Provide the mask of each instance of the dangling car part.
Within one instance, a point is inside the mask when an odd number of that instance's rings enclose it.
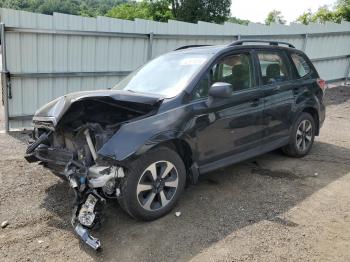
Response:
[[[107,198],[116,198],[120,191],[119,184],[124,175],[123,167],[111,157],[106,159],[102,156],[98,156],[97,152],[115,132],[119,129],[121,124],[130,121],[154,114],[162,99],[151,97],[141,96],[115,91],[105,91],[101,92],[85,92],[68,95],[55,100],[39,110],[33,119],[34,124],[33,141],[26,150],[26,158],[29,162],[40,161],[57,175],[70,183],[75,193],[74,208],[72,222],[75,231],[86,244],[97,251],[101,246],[100,241],[90,235],[89,230],[100,223],[102,210]]]
[[[106,90],[72,93],[53,100],[35,113],[33,120],[34,128],[33,143],[27,147],[26,158],[29,162],[40,161],[55,174],[69,182],[75,193],[74,208],[72,222],[75,231],[86,244],[96,250],[100,248],[101,242],[89,234],[90,230],[101,223],[102,210],[107,199],[116,199],[124,211],[134,218],[145,220],[154,220],[168,213],[179,199],[186,181],[196,184],[199,175],[264,153],[282,147],[285,154],[296,157],[303,157],[309,152],[325,118],[325,108],[323,101],[326,86],[305,54],[287,43],[272,41],[259,41],[268,45],[242,45],[253,40],[242,40],[227,46],[184,47],[154,59],[128,76],[111,90]]]

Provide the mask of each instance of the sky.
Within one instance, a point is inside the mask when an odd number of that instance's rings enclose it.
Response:
[[[327,5],[333,5],[337,0],[232,0],[231,11],[231,15],[243,19],[247,19],[253,22],[259,22],[263,23],[269,12],[274,9],[281,11],[285,19],[289,23],[295,21],[298,16],[310,9],[315,12],[320,6]]]

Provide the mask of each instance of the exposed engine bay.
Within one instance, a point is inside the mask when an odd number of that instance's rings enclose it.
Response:
[[[120,180],[125,176],[123,164],[116,161],[112,158],[100,156],[98,152],[118,130],[122,124],[152,115],[158,107],[151,104],[117,100],[109,96],[90,97],[74,101],[67,106],[67,97],[63,97],[51,105],[51,113],[47,117],[42,115],[42,111],[48,111],[46,107],[37,112],[33,119],[34,126],[33,141],[28,147],[26,153],[26,159],[31,162],[39,161],[56,175],[69,182],[75,193],[73,216],[71,221],[75,231],[83,241],[95,250],[100,249],[101,245],[100,241],[90,235],[89,230],[101,223],[101,214],[107,198],[116,198],[120,195],[119,184]],[[60,107],[56,116],[52,116],[52,111],[57,110],[59,103],[65,103],[65,107]],[[62,116],[58,120],[58,114]],[[65,111],[62,115],[63,108]]]

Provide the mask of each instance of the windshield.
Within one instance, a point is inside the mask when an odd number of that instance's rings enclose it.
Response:
[[[163,55],[151,61],[135,71],[128,76],[114,87],[112,89],[121,89],[136,92],[154,94],[169,98],[176,96],[186,87],[192,78],[201,68],[211,56],[211,54],[201,54],[179,53],[168,53],[170,54]]]

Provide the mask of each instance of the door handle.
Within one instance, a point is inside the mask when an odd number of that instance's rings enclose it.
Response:
[[[281,88],[281,86],[279,85],[276,86],[272,89],[275,91],[279,91]]]

